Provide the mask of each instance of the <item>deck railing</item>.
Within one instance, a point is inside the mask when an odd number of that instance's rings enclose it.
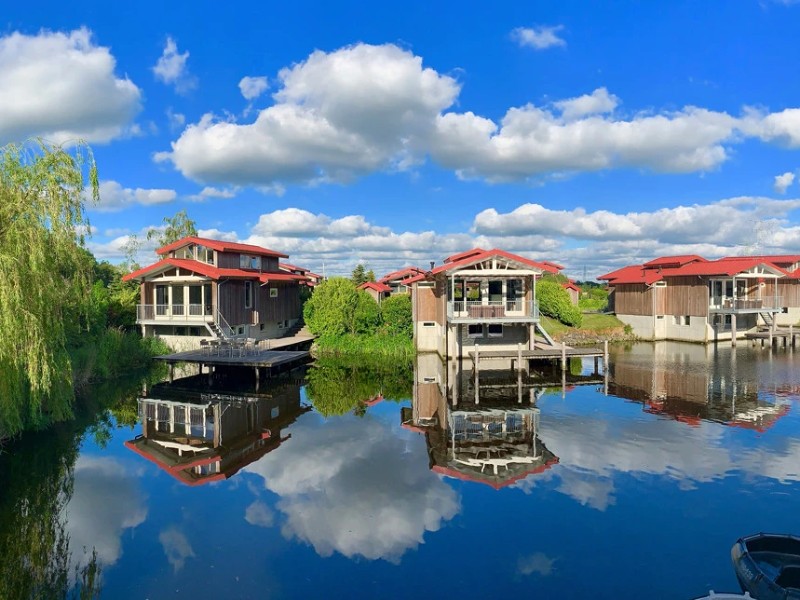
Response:
[[[178,320],[183,321],[196,320],[200,322],[206,322],[213,314],[212,307],[199,304],[139,304],[137,307],[137,321],[160,320]]]
[[[748,311],[769,310],[776,310],[782,308],[784,299],[780,296],[772,296],[756,299],[750,299],[736,298],[724,296],[711,296],[709,306],[711,310],[728,311]]]
[[[538,304],[535,302],[519,299],[515,300],[491,300],[483,301],[479,300],[455,301],[448,302],[447,311],[449,320],[469,319],[498,320],[510,320],[522,318],[534,320],[539,318]]]

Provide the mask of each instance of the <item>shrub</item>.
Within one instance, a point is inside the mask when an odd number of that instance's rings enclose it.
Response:
[[[580,310],[572,304],[568,292],[556,281],[549,279],[543,279],[537,284],[536,295],[541,313],[554,318],[569,326],[580,327],[582,320],[582,316]]]
[[[381,305],[381,310],[383,322],[382,331],[387,334],[392,335],[403,336],[409,338],[413,338],[412,305],[410,295],[406,294],[396,294],[384,299]]]

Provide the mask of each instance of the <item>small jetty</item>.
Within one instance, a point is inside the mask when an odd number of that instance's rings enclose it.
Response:
[[[796,330],[791,326],[789,327],[780,327],[764,331],[759,331],[748,333],[744,336],[747,340],[751,340],[755,346],[760,340],[761,347],[768,345],[771,347],[789,347],[794,348],[797,344],[797,336],[800,336],[800,330]]]
[[[209,382],[217,368],[241,367],[254,369],[257,389],[262,375],[269,376],[275,372],[289,370],[306,362],[310,357],[310,346],[316,336],[302,332],[292,337],[262,340],[258,341],[233,339],[229,340],[212,340],[198,349],[183,351],[154,357],[154,359],[167,363],[169,367],[169,383],[174,381],[174,368],[177,363],[197,364],[201,375],[205,366],[208,368]]]
[[[543,360],[560,361],[562,371],[567,369],[569,359],[574,357],[585,358],[594,358],[595,366],[595,372],[599,372],[599,360],[603,358],[603,371],[607,370],[608,358],[608,342],[605,340],[603,347],[570,347],[563,344],[541,344],[537,342],[534,349],[523,349],[521,343],[516,350],[484,350],[475,345],[475,351],[469,352],[469,356],[472,360],[475,372],[479,371],[481,360],[499,359],[512,361],[512,369],[523,370],[527,361],[534,360]]]

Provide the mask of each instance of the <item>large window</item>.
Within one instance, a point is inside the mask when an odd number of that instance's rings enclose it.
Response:
[[[499,280],[492,280],[488,282],[489,301],[493,303],[498,303],[502,302],[503,298],[503,282]]]
[[[257,256],[253,256],[241,254],[240,257],[240,268],[245,269],[261,269],[261,257]]]
[[[466,284],[466,295],[468,301],[477,301],[481,300],[481,287],[479,281],[467,281]]]
[[[479,337],[483,336],[483,324],[469,324],[468,327],[468,336],[472,338]]]
[[[245,308],[253,308],[253,281],[245,281]]]

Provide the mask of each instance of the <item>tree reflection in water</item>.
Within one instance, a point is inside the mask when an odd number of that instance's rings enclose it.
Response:
[[[97,598],[101,590],[101,566],[94,548],[73,548],[70,543],[67,507],[73,495],[75,476],[74,470],[81,443],[87,432],[103,440],[105,428],[114,426],[108,416],[108,407],[134,399],[140,382],[134,381],[119,382],[90,390],[79,399],[75,420],[56,424],[45,431],[29,433],[14,443],[7,445],[0,453],[0,580],[0,598],[34,598],[38,599],[73,598]]]
[[[383,399],[400,400],[412,397],[413,377],[413,364],[400,362],[388,364],[377,362],[371,363],[339,357],[324,357],[316,360],[308,370],[306,377],[306,392],[316,411],[326,417],[341,415],[351,412],[362,417],[370,403]]]

